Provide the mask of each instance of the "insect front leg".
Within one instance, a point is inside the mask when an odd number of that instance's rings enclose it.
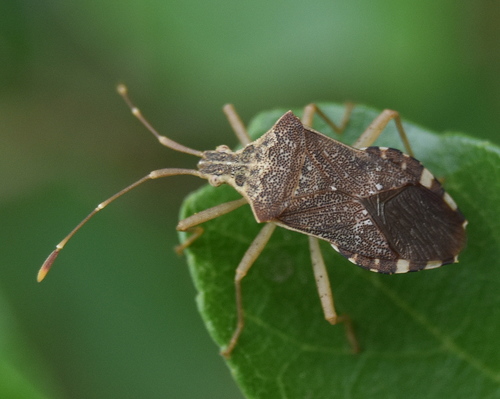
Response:
[[[240,142],[244,146],[248,144],[252,141],[242,121],[237,112],[232,104],[226,104],[223,108],[223,112],[224,112],[232,128]]]
[[[179,231],[185,231],[193,233],[185,242],[175,247],[175,251],[180,254],[203,234],[203,228],[199,225],[207,221],[211,220],[228,213],[242,206],[247,203],[245,197],[237,200],[223,203],[190,216],[180,221],[179,222],[176,228]]]
[[[307,126],[312,127],[313,123],[314,114],[318,114],[330,127],[333,131],[339,134],[343,132],[349,121],[354,105],[353,103],[346,103],[344,113],[341,121],[339,125],[335,124],[316,104],[312,103],[307,105],[304,109],[303,114],[301,120],[303,124]]]
[[[352,147],[359,148],[370,147],[380,135],[390,121],[394,119],[395,124],[399,134],[407,152],[407,154],[413,157],[413,153],[405,131],[403,127],[399,113],[396,111],[386,109],[373,121],[357,140]]]
[[[319,296],[323,310],[325,319],[333,325],[340,323],[344,323],[347,337],[352,349],[353,353],[359,353],[360,347],[354,332],[354,329],[350,317],[346,315],[339,316],[335,310],[333,294],[331,288],[327,271],[317,238],[309,236],[309,242],[312,265]]]
[[[242,301],[241,282],[248,272],[250,268],[266,246],[277,224],[272,223],[267,223],[258,234],[247,250],[239,264],[236,270],[235,279],[235,289],[237,313],[237,326],[229,343],[225,349],[221,353],[224,357],[229,358],[239,339],[244,327],[244,313]]]

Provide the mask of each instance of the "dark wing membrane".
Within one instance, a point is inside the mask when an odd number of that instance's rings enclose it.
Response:
[[[386,238],[389,244],[398,254],[398,258],[422,262],[433,260],[441,260],[447,263],[452,262],[454,257],[458,254],[465,244],[465,231],[463,227],[464,219],[460,212],[451,209],[442,197],[421,185],[412,185],[382,193],[360,200],[380,230]]]

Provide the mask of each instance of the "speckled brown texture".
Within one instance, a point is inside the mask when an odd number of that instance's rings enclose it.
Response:
[[[283,227],[317,237],[329,242],[342,254],[361,267],[384,273],[414,271],[456,261],[456,257],[465,244],[465,219],[458,209],[453,209],[443,198],[445,193],[440,184],[418,161],[394,149],[372,147],[362,150],[353,148],[305,127],[291,112],[287,112],[265,135],[235,153],[222,146],[215,151],[206,151],[198,166],[202,173],[211,176],[210,182],[215,185],[226,183],[231,185],[248,200],[258,222],[274,222]]]

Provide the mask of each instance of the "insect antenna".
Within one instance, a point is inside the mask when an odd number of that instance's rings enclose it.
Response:
[[[209,178],[198,170],[190,169],[168,168],[153,171],[139,180],[120,191],[101,203],[76,226],[56,247],[47,258],[40,269],[37,276],[37,281],[41,282],[49,271],[58,255],[67,243],[81,227],[87,223],[91,218],[110,203],[148,180],[177,175],[193,175],[202,178]],[[144,117],[138,108],[133,104],[128,95],[126,86],[122,84],[117,86],[117,90],[129,107],[132,113],[158,140],[161,144],[173,150],[201,157],[203,156],[203,152],[195,150],[180,144],[164,136],[160,135]]]
[[[117,91],[124,100],[130,109],[131,113],[154,135],[161,144],[176,151],[185,153],[201,157],[203,156],[203,152],[196,150],[190,148],[180,144],[164,136],[159,134],[156,130],[147,120],[142,114],[140,110],[133,103],[128,95],[128,91],[127,87],[123,84],[119,84],[117,87]]]
[[[202,173],[193,169],[167,168],[169,169],[162,169],[153,171],[148,174],[134,183],[123,189],[106,200],[102,202],[75,227],[56,247],[56,248],[47,258],[40,269],[37,276],[37,281],[41,282],[49,271],[53,264],[59,253],[64,247],[66,244],[82,226],[86,224],[91,218],[110,203],[148,180],[170,176],[181,175],[193,175],[202,178],[208,178]]]

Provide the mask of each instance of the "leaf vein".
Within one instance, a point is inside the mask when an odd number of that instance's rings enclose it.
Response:
[[[382,281],[374,276],[370,278],[365,277],[372,283],[372,285],[387,297],[397,306],[409,315],[419,324],[431,334],[437,341],[441,343],[442,347],[463,360],[479,371],[490,379],[495,382],[500,383],[500,373],[488,367],[477,358],[458,345],[450,336],[436,326],[425,316],[414,308],[393,290],[381,282]]]

